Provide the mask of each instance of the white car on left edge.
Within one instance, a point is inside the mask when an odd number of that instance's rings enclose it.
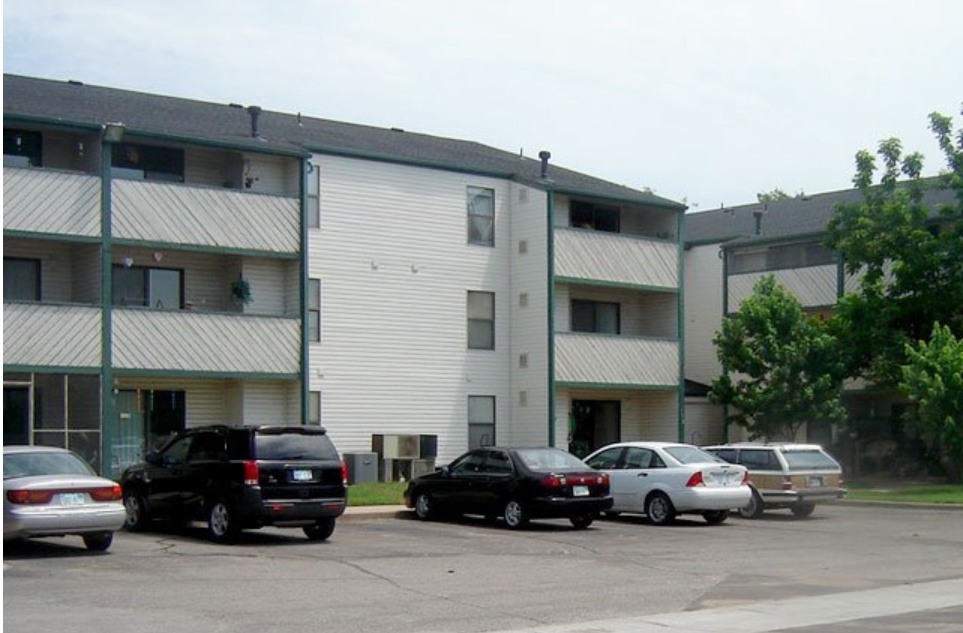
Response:
[[[628,513],[644,514],[653,525],[665,525],[673,522],[678,514],[700,513],[708,524],[719,524],[727,519],[731,510],[745,506],[752,498],[745,467],[729,463],[694,446],[682,443],[633,441],[613,444],[600,448],[585,458],[586,464],[609,475],[614,504],[607,514]]]

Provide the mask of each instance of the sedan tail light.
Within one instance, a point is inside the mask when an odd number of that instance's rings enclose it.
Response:
[[[12,503],[17,504],[45,504],[51,501],[55,492],[51,490],[8,490],[6,495],[8,500]]]
[[[256,461],[251,460],[243,462],[243,471],[244,485],[255,486],[259,484],[259,468]]]
[[[106,487],[87,490],[94,501],[109,501],[120,500],[122,497],[122,490],[119,485],[115,485],[112,487]]]
[[[605,473],[599,473],[588,475],[562,475],[554,474],[543,477],[539,482],[544,486],[552,488],[563,487],[570,485],[598,485],[609,486],[609,476]]]
[[[704,485],[703,475],[701,471],[697,471],[691,475],[686,483],[686,487],[693,487],[700,486]]]
[[[71,488],[40,490],[8,490],[6,496],[11,503],[23,505],[30,504],[45,504],[50,503],[55,495],[66,493],[88,494],[92,500],[101,502],[122,500],[122,490],[120,485],[115,484],[109,487],[87,488]]]

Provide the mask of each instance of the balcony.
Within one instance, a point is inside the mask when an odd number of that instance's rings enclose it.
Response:
[[[730,275],[728,279],[729,297],[729,310],[734,311],[738,309],[742,302],[752,294],[755,284],[767,275],[773,275],[786,290],[797,298],[803,307],[809,308],[833,306],[837,303],[838,287],[838,267],[834,264],[815,266]]]
[[[115,369],[169,371],[200,373],[254,374],[292,376],[300,372],[300,319],[182,311],[115,309],[113,313],[113,365]]]
[[[297,253],[300,249],[300,202],[298,198],[253,193],[208,186],[191,186],[168,182],[119,180],[112,182],[112,230],[114,239],[158,243],[167,243],[271,253]]]
[[[100,238],[101,183],[100,178],[79,172],[34,168],[26,168],[5,166],[3,174],[3,227],[5,231],[18,231],[42,234],[74,236]]]
[[[554,262],[556,278],[574,283],[598,283],[629,287],[674,290],[678,290],[678,248],[674,242],[650,238],[598,231],[557,227],[554,234],[555,244],[555,255]]]
[[[555,333],[555,379],[557,384],[588,386],[630,388],[677,388],[679,383],[679,344],[676,340],[580,333]]]
[[[3,361],[5,366],[96,368],[101,365],[101,310],[96,307],[71,304],[5,303],[3,307]]]

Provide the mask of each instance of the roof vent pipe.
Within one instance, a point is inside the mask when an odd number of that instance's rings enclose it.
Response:
[[[250,114],[251,122],[251,136],[254,138],[260,138],[260,132],[259,121],[262,111],[261,107],[252,105],[247,108],[248,113]]]
[[[548,177],[548,162],[551,156],[550,152],[545,150],[541,150],[538,155],[541,161],[541,178],[544,179]]]

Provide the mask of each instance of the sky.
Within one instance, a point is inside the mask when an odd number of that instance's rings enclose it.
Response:
[[[905,150],[923,153],[925,175],[936,175],[946,165],[927,123],[934,110],[952,117],[957,128],[963,127],[963,46],[959,46],[963,4],[957,0],[565,0],[88,0],[6,0],[3,4],[3,68],[6,73],[99,85],[213,102],[258,105],[264,109],[467,140],[532,157],[548,149],[555,164],[688,204],[691,212],[755,202],[757,194],[779,189],[790,194],[813,194],[851,187],[858,150],[875,151],[882,139],[899,137]]]

